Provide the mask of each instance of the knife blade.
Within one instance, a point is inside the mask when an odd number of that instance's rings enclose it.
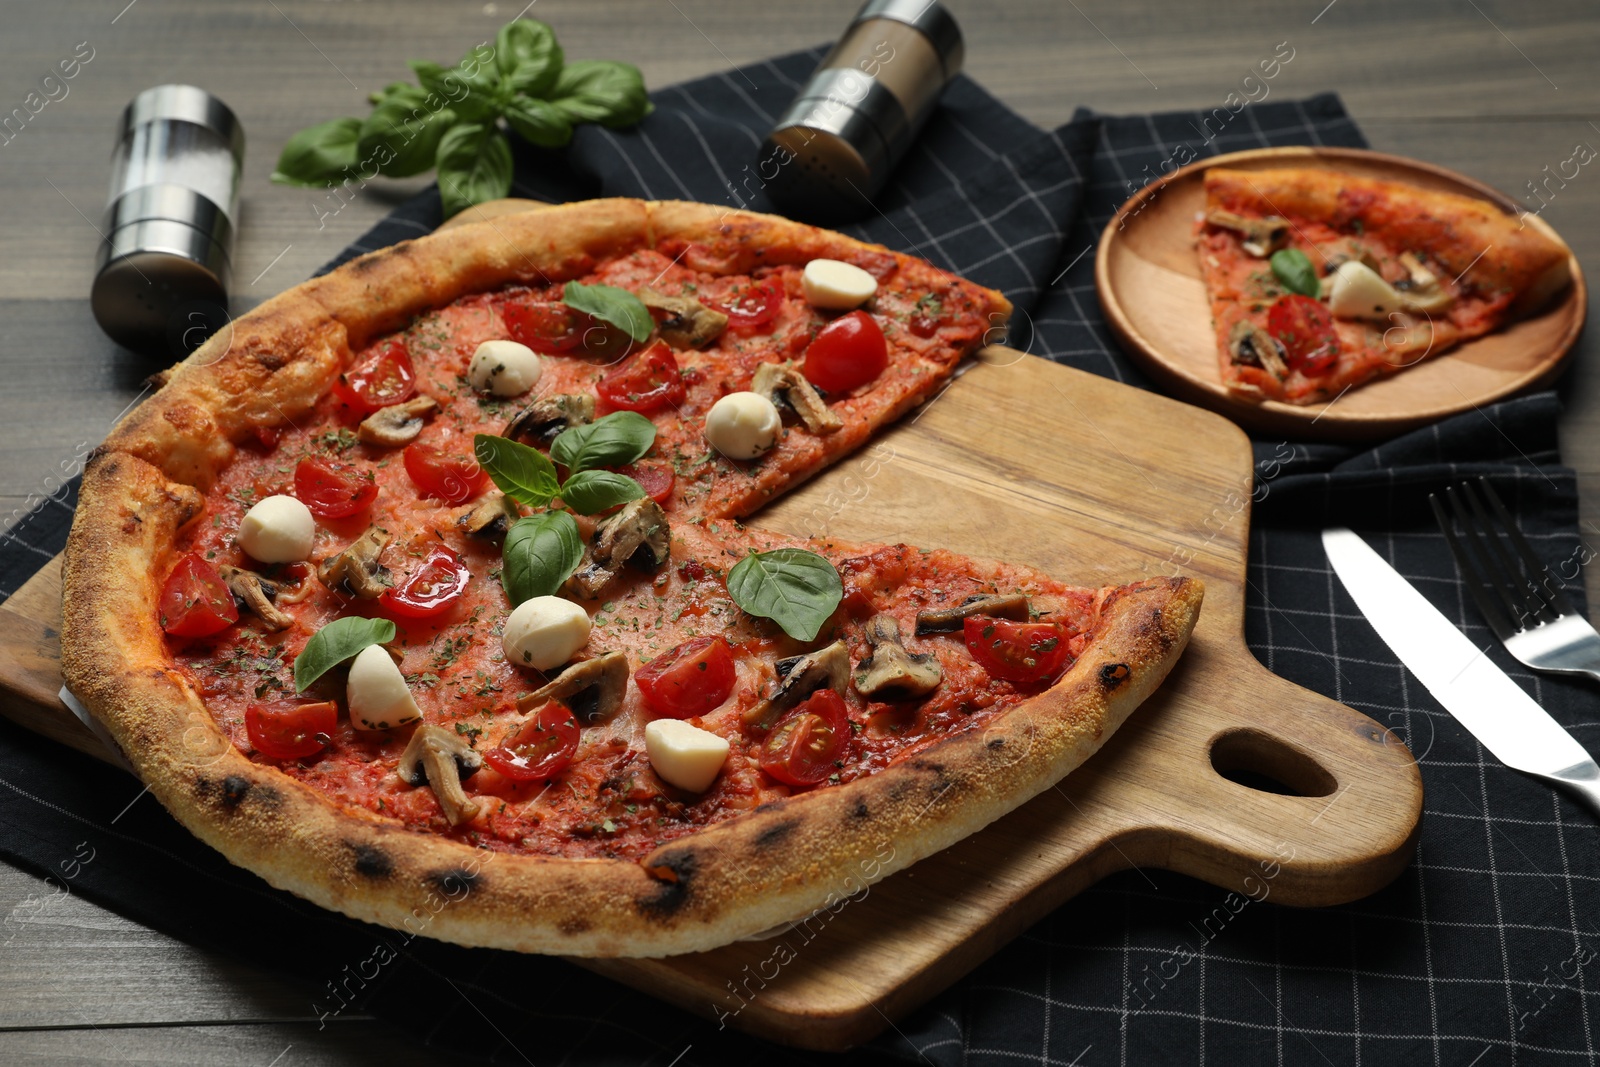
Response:
[[[1510,767],[1572,790],[1600,815],[1600,769],[1585,749],[1476,645],[1349,528],[1329,528],[1322,532],[1322,542],[1334,571],[1380,637],[1439,703],[1500,761]]]

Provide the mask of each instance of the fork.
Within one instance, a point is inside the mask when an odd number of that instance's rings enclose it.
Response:
[[[1541,565],[1489,481],[1479,477],[1476,491],[1469,481],[1443,490],[1464,537],[1458,538],[1437,493],[1429,493],[1429,503],[1472,596],[1494,633],[1517,660],[1533,669],[1548,673],[1588,675],[1600,681],[1600,634],[1573,606],[1546,566]],[[1480,499],[1479,492],[1489,502],[1488,510]]]

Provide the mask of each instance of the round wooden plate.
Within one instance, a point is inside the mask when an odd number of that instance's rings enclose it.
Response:
[[[1198,161],[1143,189],[1125,203],[1103,232],[1097,251],[1095,284],[1110,326],[1127,352],[1157,383],[1174,396],[1221,413],[1251,432],[1304,439],[1371,440],[1386,438],[1554,381],[1583,329],[1587,308],[1587,288],[1576,258],[1571,261],[1572,285],[1545,311],[1388,377],[1351,389],[1333,401],[1303,406],[1234,397],[1221,383],[1211,315],[1195,249],[1194,221],[1204,209],[1203,171],[1214,166],[1248,169],[1313,167],[1477,197],[1515,215],[1520,205],[1495,189],[1447,169],[1393,155],[1357,149],[1290,147],[1240,152]],[[1530,215],[1527,224],[1561,240],[1542,219]]]

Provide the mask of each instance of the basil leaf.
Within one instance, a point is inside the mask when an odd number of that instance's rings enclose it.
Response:
[[[594,422],[569,428],[561,432],[552,443],[550,456],[555,462],[567,467],[571,475],[594,468],[616,466],[632,463],[649,451],[655,441],[656,427],[650,419],[636,412],[624,411],[605,416]]]
[[[626,126],[638,122],[654,110],[637,67],[624,63],[608,61],[580,61],[565,65],[547,95],[551,102],[575,123],[594,122],[610,127]]]
[[[1316,299],[1320,294],[1320,283],[1313,265],[1304,253],[1296,249],[1282,249],[1272,255],[1270,263],[1274,275],[1288,290]]]
[[[421,173],[435,166],[438,146],[445,132],[458,121],[458,116],[439,96],[407,83],[396,83],[378,100],[373,111],[361,126],[358,145],[358,156],[362,161],[372,160],[380,174],[391,177],[406,177]]]
[[[428,60],[415,60],[408,62],[425,91],[438,94],[466,122],[473,123],[492,118],[498,109],[499,71],[489,56],[480,53],[474,48],[453,68]]]
[[[785,548],[748,556],[731,568],[726,577],[727,591],[738,606],[751,615],[772,619],[790,636],[801,641],[813,641],[823,625],[838,607],[843,595],[842,581],[832,564],[817,554],[800,549]]]
[[[583,557],[583,541],[575,519],[567,511],[551,511],[520,519],[508,531],[503,548],[502,581],[513,608],[536,596],[554,595],[577,568]]]
[[[570,508],[581,514],[592,515],[646,495],[641,485],[632,478],[612,471],[598,470],[585,470],[574,475],[561,487],[560,497]]]
[[[517,19],[502,27],[496,37],[496,61],[502,83],[517,93],[542,96],[554,85],[563,68],[564,55],[550,26],[538,20]]]
[[[447,218],[474,204],[505,197],[510,190],[513,164],[509,144],[505,136],[492,125],[469,124],[452,127],[442,138],[437,152],[438,182],[444,213]]]
[[[568,144],[572,137],[572,125],[566,116],[547,101],[539,99],[519,96],[511,100],[505,107],[504,116],[511,128],[524,139],[535,145],[543,147],[559,147]]]
[[[570,280],[564,287],[563,300],[568,306],[616,326],[629,334],[635,341],[642,342],[647,339],[655,326],[649,311],[635,295],[625,289],[604,285],[586,285]]]
[[[316,187],[332,180],[343,181],[348,172],[355,169],[358,161],[358,138],[363,122],[356,118],[341,118],[303,129],[290,138],[281,153],[271,179],[276,183]]]
[[[561,490],[556,470],[550,459],[536,449],[506,438],[487,434],[477,434],[474,438],[474,451],[478,462],[501,491],[517,502],[535,507],[547,507]]]
[[[371,645],[385,643],[394,639],[397,630],[394,622],[384,619],[351,616],[334,620],[321,628],[312,636],[294,662],[293,669],[296,693],[302,693],[326,672]]]

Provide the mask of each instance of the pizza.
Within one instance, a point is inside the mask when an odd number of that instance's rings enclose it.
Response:
[[[957,841],[1038,793],[1092,754],[1163,679],[1186,645],[1201,603],[1201,583],[1182,577],[1087,589],[1025,567],[926,548],[786,536],[739,522],[936,393],[1009,308],[1002,296],[906,256],[782,219],[692,204],[604,199],[500,218],[380,250],[267,301],[178,365],[90,458],[64,565],[63,674],[162,803],[196,835],[271,883],[350,916],[468,945],[586,956],[655,956],[702,950],[790,921]]]
[[[1313,168],[1236,170],[1219,167],[1205,171],[1205,214],[1197,223],[1197,245],[1217,338],[1222,381],[1236,396],[1305,404],[1331,399],[1347,389],[1413,365],[1541,309],[1570,282],[1570,252],[1555,238],[1481,199]]]

